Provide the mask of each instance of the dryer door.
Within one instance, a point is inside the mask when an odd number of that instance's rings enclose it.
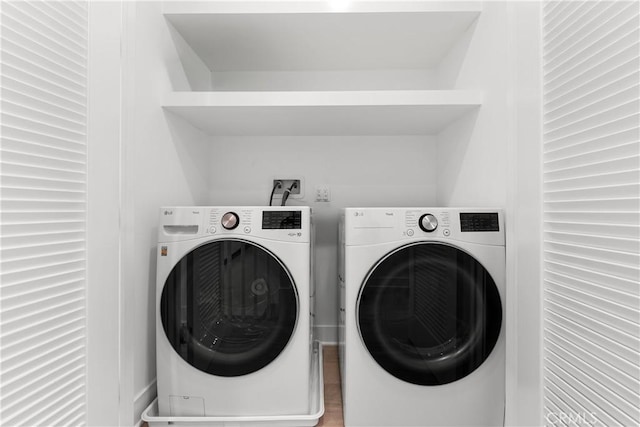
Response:
[[[498,290],[494,281],[484,267],[465,251],[447,244],[430,242],[413,244],[400,248],[381,259],[370,271],[361,288],[357,304],[357,318],[360,334],[367,349],[380,366],[399,379],[419,385],[438,385],[450,383],[468,375],[485,361],[497,342],[502,322],[502,307]]]
[[[162,323],[166,336],[177,353],[189,364],[202,371],[215,375],[228,377],[249,374],[266,366],[282,352],[293,334],[298,314],[298,298],[294,281],[285,266],[270,252],[264,248],[248,241],[227,239],[211,242],[197,248],[189,253],[178,262],[169,275],[162,292],[160,308]]]

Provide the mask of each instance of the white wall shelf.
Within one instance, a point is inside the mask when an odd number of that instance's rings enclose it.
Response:
[[[163,14],[170,26],[189,84],[176,85],[177,92],[168,93],[163,108],[179,115],[196,127],[212,135],[430,135],[438,133],[463,115],[480,106],[482,97],[480,92],[448,90],[427,82],[444,58],[481,14],[482,1],[411,1],[351,2],[337,1],[256,2],[167,2],[163,4]]]
[[[461,117],[479,107],[482,102],[482,93],[470,91],[432,91],[410,90],[406,91],[324,91],[312,92],[306,91],[284,92],[172,92],[166,97],[163,108],[182,117],[194,126],[211,135],[429,135],[436,134]]]
[[[285,2],[168,2],[164,4],[164,15],[212,72],[245,71],[363,70],[372,69],[421,69],[430,68],[437,64],[454,44],[478,17],[482,9],[482,1],[411,1],[353,2],[335,0],[331,1]]]

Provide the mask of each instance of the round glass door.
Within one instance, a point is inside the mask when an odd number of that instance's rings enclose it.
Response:
[[[389,373],[402,380],[419,385],[440,385],[450,383],[468,375],[484,362],[496,344],[502,324],[502,307],[498,290],[492,278],[483,266],[469,254],[453,246],[439,243],[417,243],[400,248],[380,260],[370,271],[361,288],[358,301],[357,320],[363,342],[375,361]]]
[[[183,359],[196,368],[210,374],[227,377],[244,375],[258,370],[267,365],[279,355],[288,343],[295,328],[298,312],[298,298],[294,282],[284,265],[266,249],[247,241],[229,239],[208,243],[193,250],[179,261],[169,275],[162,293],[160,307],[162,323],[167,337],[175,350]]]

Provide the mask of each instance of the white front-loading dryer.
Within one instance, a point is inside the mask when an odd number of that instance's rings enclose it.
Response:
[[[345,427],[404,426],[502,426],[504,422],[505,380],[505,257],[503,212],[495,209],[413,208],[347,208],[341,220],[340,303],[339,340]]]
[[[167,207],[161,209],[157,248],[156,327],[158,405],[160,416],[264,416],[308,413],[310,405],[311,328],[310,319],[311,273],[311,223],[309,207]]]

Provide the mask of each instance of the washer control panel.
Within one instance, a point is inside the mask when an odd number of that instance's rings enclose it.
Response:
[[[226,212],[222,217],[221,222],[222,226],[226,229],[228,230],[232,230],[236,228],[238,226],[239,222],[239,216],[234,212]]]
[[[276,211],[266,210],[262,212],[262,229],[302,229],[302,213],[298,210]]]
[[[257,235],[272,232],[293,232],[296,236],[300,235],[304,227],[303,210],[290,208],[286,209],[276,208],[277,209],[265,208],[257,212],[251,209],[236,208],[236,210],[228,211],[217,209],[211,209],[209,216],[209,222],[208,233],[214,234],[220,231],[225,230],[229,231],[236,230],[236,233],[249,234]]]
[[[216,234],[220,232],[236,230],[236,233],[241,232],[245,234],[251,234],[251,226],[250,226],[253,216],[253,211],[250,209],[237,208],[233,210],[228,210],[224,208],[219,209],[210,209],[208,216],[208,226],[206,229],[207,233],[212,234]],[[238,227],[242,224],[247,224],[240,228]]]
[[[405,222],[406,230],[403,234],[408,237],[418,237],[427,234],[433,235],[437,234],[441,236],[448,237],[451,235],[450,215],[448,211],[436,210],[431,211],[427,210],[407,210],[405,214]]]
[[[170,207],[162,208],[160,214],[160,225],[158,235],[158,242],[185,240],[204,237],[225,236],[235,236],[239,238],[250,236],[282,241],[299,242],[306,242],[310,240],[311,232],[311,209],[305,206],[293,207],[262,207],[240,206],[223,206],[217,207],[197,206],[195,207]]]
[[[433,232],[438,226],[438,219],[432,214],[428,213],[422,215],[419,220],[418,224],[421,229],[426,232]]]

